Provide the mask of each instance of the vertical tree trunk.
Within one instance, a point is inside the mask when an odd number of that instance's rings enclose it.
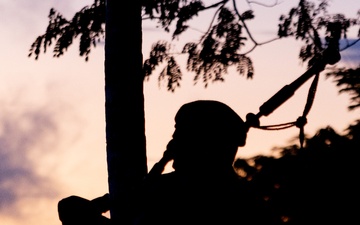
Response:
[[[146,156],[146,149],[144,107],[143,84],[142,59],[142,41],[141,0],[124,1],[112,0],[106,0],[105,71],[105,97],[106,143],[108,171],[109,192],[112,204],[110,211],[111,218],[115,224],[128,225],[133,218],[133,200],[136,195],[136,189],[143,177],[147,173]]]

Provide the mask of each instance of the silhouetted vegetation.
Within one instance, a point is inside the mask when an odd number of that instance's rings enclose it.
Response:
[[[355,69],[342,67],[343,68],[335,68],[331,71],[327,73],[327,77],[331,77],[334,78],[334,81],[339,88],[339,92],[341,93],[345,93],[349,94],[350,98],[350,104],[348,108],[350,110],[354,110],[360,107],[360,66],[356,68]]]
[[[277,158],[264,156],[257,156],[250,159],[236,159],[234,166],[240,176],[245,178],[256,193],[263,197],[279,218],[287,224],[350,224],[356,221],[357,214],[355,205],[358,194],[359,187],[357,179],[359,170],[357,165],[358,163],[358,152],[360,148],[360,120],[357,120],[354,124],[350,125],[345,135],[341,135],[335,132],[331,127],[327,127],[318,131],[314,136],[306,140],[306,146],[302,149],[295,145],[285,147],[281,149],[281,157]]]
[[[209,28],[199,36],[199,41],[186,43],[180,52],[174,51],[173,44],[161,39],[153,45],[152,49],[143,66],[144,77],[150,76],[155,69],[162,64],[163,68],[160,73],[160,78],[165,78],[169,92],[180,86],[182,72],[176,58],[180,54],[188,54],[187,70],[195,73],[194,82],[201,81],[207,86],[212,81],[224,81],[224,75],[227,74],[228,68],[234,66],[240,75],[245,75],[249,80],[254,76],[255,70],[252,59],[247,55],[261,45],[284,38],[293,38],[303,41],[304,45],[300,49],[299,56],[300,60],[311,65],[322,56],[325,49],[329,43],[325,36],[329,32],[336,26],[340,31],[339,35],[346,41],[349,29],[356,27],[360,24],[359,18],[349,18],[343,14],[329,14],[328,9],[331,5],[328,0],[316,1],[301,0],[287,13],[280,15],[277,35],[264,42],[258,42],[247,25],[248,21],[255,18],[255,12],[251,10],[242,11],[239,7],[230,0],[214,1],[210,4],[200,0],[192,1],[180,1],[144,0],[142,4],[142,20],[155,20],[165,32],[171,33],[173,40],[191,28],[191,20],[201,16],[202,11],[213,10],[214,14],[209,23]],[[54,45],[54,57],[62,56],[75,39],[79,37],[79,54],[88,60],[92,48],[105,37],[105,0],[94,0],[93,4],[85,7],[75,14],[71,20],[66,19],[54,9],[49,10],[49,24],[44,34],[37,37],[30,49],[29,56],[34,55],[37,60],[41,52],[46,52],[49,45]],[[348,41],[342,50],[356,44],[358,40]],[[272,5],[262,5],[266,7],[277,7],[277,1]],[[261,3],[245,1],[250,5]],[[253,46],[248,50],[244,50],[245,46]]]

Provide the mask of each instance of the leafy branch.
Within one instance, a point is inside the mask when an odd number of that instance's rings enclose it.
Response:
[[[224,75],[228,73],[228,68],[234,66],[239,74],[250,80],[254,75],[254,66],[252,60],[247,55],[258,47],[283,38],[293,37],[300,40],[304,43],[299,52],[299,57],[303,62],[308,61],[309,67],[322,56],[325,48],[330,44],[328,39],[323,38],[335,30],[332,26],[340,26],[341,35],[346,41],[348,29],[360,25],[359,18],[347,18],[341,14],[329,15],[327,9],[329,5],[328,0],[322,0],[318,5],[307,0],[299,0],[299,4],[279,19],[278,36],[261,43],[257,42],[247,25],[248,21],[256,18],[252,10],[240,12],[235,0],[222,0],[206,6],[202,0],[185,1],[181,0],[144,0],[142,4],[143,20],[147,19],[156,20],[166,32],[170,32],[173,27],[172,40],[176,38],[192,27],[187,23],[204,11],[211,9],[216,10],[207,30],[201,36],[198,42],[188,42],[183,47],[181,53],[172,53],[171,44],[162,40],[154,44],[148,58],[144,62],[143,68],[144,78],[148,79],[154,70],[161,64],[165,65],[161,71],[159,78],[160,83],[166,79],[168,90],[173,91],[180,86],[182,72],[175,56],[181,54],[187,54],[187,70],[195,73],[194,82],[202,81],[207,88],[209,82],[224,81]],[[92,48],[100,41],[104,39],[105,13],[105,0],[94,0],[93,4],[85,7],[75,14],[71,20],[66,20],[56,9],[51,9],[49,15],[49,23],[45,34],[38,36],[31,46],[28,57],[34,55],[37,60],[41,52],[46,52],[48,47],[54,44],[53,57],[61,57],[77,37],[80,37],[79,50],[80,56],[84,56],[87,62]],[[263,4],[257,1],[244,0],[248,5],[257,4],[266,7],[273,7],[280,4],[277,0],[270,4]],[[252,47],[245,51],[244,46],[253,43]],[[359,39],[349,44],[342,50],[355,44]],[[360,29],[358,35],[360,39]]]
[[[80,56],[84,56],[86,61],[87,61],[92,47],[96,47],[96,43],[101,41],[104,37],[105,31],[104,27],[105,23],[105,1],[101,0],[95,0],[93,4],[85,7],[75,14],[72,20],[67,20],[58,12],[54,8],[51,9],[48,17],[49,21],[45,34],[38,36],[31,46],[28,55],[30,57],[34,54],[36,60],[39,57],[42,47],[45,54],[48,47],[55,43],[55,46],[53,50],[53,57],[61,57],[67,49],[73,42],[73,40],[80,36],[80,41],[79,48]]]

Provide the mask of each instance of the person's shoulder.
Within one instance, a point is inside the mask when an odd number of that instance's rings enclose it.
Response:
[[[177,173],[174,171],[171,172],[162,174],[159,178],[159,181],[158,182],[163,184],[166,185],[177,185],[175,184],[179,182],[179,177],[178,173]]]
[[[155,189],[164,189],[161,187],[165,187],[170,185],[176,182],[177,178],[177,174],[174,172],[171,172],[151,177],[145,180],[145,184],[146,188]]]

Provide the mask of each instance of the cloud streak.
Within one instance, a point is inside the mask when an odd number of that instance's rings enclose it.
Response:
[[[0,217],[4,216],[8,218],[26,218],[35,212],[40,210],[41,205],[40,202],[51,202],[54,208],[52,213],[56,213],[56,203],[61,193],[60,185],[57,179],[57,170],[61,165],[61,158],[66,152],[61,150],[64,139],[67,135],[71,136],[74,142],[74,133],[77,138],[79,123],[73,121],[74,118],[65,118],[69,111],[69,107],[65,107],[63,103],[59,103],[54,96],[48,94],[44,102],[35,102],[26,100],[27,96],[21,91],[15,94],[10,90],[7,96],[0,97]],[[64,134],[64,127],[69,122],[74,125]],[[52,100],[48,103],[48,98]],[[24,203],[26,206],[24,210]]]
[[[37,197],[51,197],[55,196],[57,192],[56,188],[52,185],[49,179],[38,174],[35,169],[35,163],[31,157],[31,153],[47,146],[56,145],[56,138],[58,135],[56,124],[52,115],[45,109],[30,109],[15,114],[1,105],[0,127],[1,125],[0,142],[0,212],[5,210],[8,212],[12,212],[16,213],[16,210],[11,210],[21,198],[28,196]]]

